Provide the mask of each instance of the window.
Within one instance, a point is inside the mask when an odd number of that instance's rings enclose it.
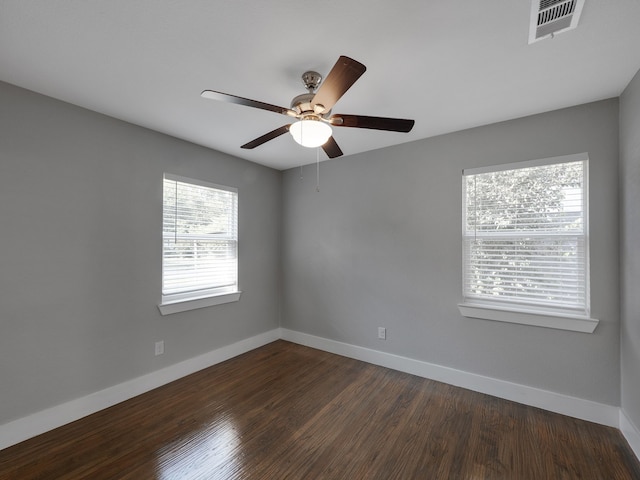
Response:
[[[239,298],[237,273],[238,263],[237,209],[238,197],[236,189],[165,174],[163,188],[162,302],[160,309],[163,314],[233,301]],[[183,305],[175,305],[186,302],[196,302]]]
[[[587,176],[588,158],[586,153],[522,163],[465,170],[463,174],[463,292],[464,300],[461,309],[462,315],[545,326],[583,331],[593,330],[597,321],[589,318],[589,246],[588,241]]]

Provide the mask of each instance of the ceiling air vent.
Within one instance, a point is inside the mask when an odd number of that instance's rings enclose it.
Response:
[[[529,39],[529,44],[548,38],[560,33],[576,28],[584,4],[584,0],[532,0]]]

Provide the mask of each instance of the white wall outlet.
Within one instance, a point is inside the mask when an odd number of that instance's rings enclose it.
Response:
[[[155,354],[156,356],[160,355],[164,353],[164,341],[158,341],[156,342],[155,343]]]
[[[386,328],[384,327],[378,327],[378,338],[384,340],[386,340]]]

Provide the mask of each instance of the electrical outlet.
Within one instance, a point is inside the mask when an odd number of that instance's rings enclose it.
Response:
[[[164,353],[164,341],[158,341],[156,342],[155,343],[155,354],[156,356],[160,355]]]
[[[386,328],[384,327],[378,327],[378,338],[384,340],[386,340]]]

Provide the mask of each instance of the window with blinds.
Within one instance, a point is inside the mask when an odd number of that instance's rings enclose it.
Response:
[[[549,159],[494,167],[465,170],[463,174],[463,291],[465,302],[526,309],[536,309],[561,314],[589,315],[589,260],[587,201],[587,154],[571,155],[572,161],[557,163],[558,159]]]
[[[162,275],[162,303],[198,299],[237,291],[238,238],[237,231],[237,209],[238,197],[236,189],[165,174],[163,193],[163,252]]]

